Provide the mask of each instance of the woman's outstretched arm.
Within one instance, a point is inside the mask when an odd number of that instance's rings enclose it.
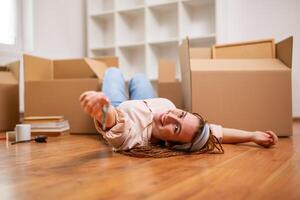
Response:
[[[108,129],[112,127],[116,124],[116,116],[117,114],[115,108],[109,104],[109,99],[101,92],[91,91],[87,91],[82,94],[79,99],[81,105],[85,112],[87,113],[92,117],[96,119],[99,123],[100,124],[102,123],[103,113],[103,106],[105,105],[109,105],[109,109],[108,108],[107,116],[105,124],[105,127]]]
[[[271,131],[267,131],[263,132],[261,131],[257,131],[253,132],[236,129],[226,128],[222,128],[223,134],[222,144],[223,143],[228,143],[233,144],[238,143],[253,142],[257,144],[262,146],[267,147],[274,145],[278,142],[278,138],[275,133]]]

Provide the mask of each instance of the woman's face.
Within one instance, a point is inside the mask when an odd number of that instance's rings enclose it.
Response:
[[[183,143],[187,143],[191,142],[193,138],[195,133],[197,132],[199,124],[199,119],[194,115],[185,111],[178,109],[174,109],[163,113],[156,113],[154,114],[153,123],[153,128],[152,132],[154,137],[161,140],[166,141]]]

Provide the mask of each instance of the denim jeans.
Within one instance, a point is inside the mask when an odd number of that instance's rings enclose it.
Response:
[[[148,78],[143,74],[136,74],[130,81],[128,85],[128,93],[126,90],[126,86],[124,78],[120,69],[114,67],[110,67],[112,68],[107,69],[104,76],[102,88],[102,92],[109,98],[112,105],[116,107],[117,106],[123,102],[130,99],[132,100],[145,99],[154,98],[155,94],[152,86]]]

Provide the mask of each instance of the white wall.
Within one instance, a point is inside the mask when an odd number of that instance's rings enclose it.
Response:
[[[274,38],[279,41],[289,36],[294,36],[293,59],[292,79],[293,93],[293,117],[300,117],[300,25],[299,21],[300,17],[300,0],[219,0],[219,5],[218,10],[220,11],[217,16],[218,32],[218,43],[236,42],[241,41],[268,38]]]
[[[50,58],[60,59],[61,58],[75,58],[84,56],[86,47],[85,40],[85,4],[84,0],[33,0],[33,36],[33,54]]]

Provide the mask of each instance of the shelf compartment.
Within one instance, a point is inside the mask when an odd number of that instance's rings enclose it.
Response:
[[[88,0],[87,3],[88,11],[88,15],[94,15],[109,11],[113,12],[114,8],[114,1],[112,0]]]
[[[117,28],[118,30],[116,34],[117,34],[117,43],[121,45],[125,44],[126,45],[131,43],[135,43],[140,42],[145,40],[145,31],[144,10],[138,9],[139,10],[134,10],[119,12],[117,17]]]
[[[120,68],[124,74],[125,80],[130,80],[134,74],[139,73],[146,73],[145,64],[145,58],[146,60],[145,51],[145,45],[140,45],[142,46],[123,47],[119,47],[118,49],[118,53],[120,64]]]
[[[115,39],[114,32],[115,34],[114,27],[114,14],[110,13],[112,14],[98,15],[88,18],[89,27],[88,31],[89,41],[88,45],[90,49],[93,48],[112,46],[115,44]]]
[[[172,41],[168,42],[158,43],[148,45],[147,50],[148,57],[147,62],[147,74],[150,79],[155,80],[158,78],[158,68],[159,60],[162,59],[166,59],[176,63],[176,76],[179,77],[179,64],[178,45],[178,41]]]
[[[139,8],[143,7],[145,5],[144,0],[116,0],[116,6],[117,10],[125,10]]]
[[[203,36],[213,34],[215,33],[215,1],[213,0],[190,0],[186,1],[183,1],[182,4],[181,11],[182,15],[182,19],[180,23],[181,37],[189,36],[193,37],[194,36]]]
[[[115,48],[111,48],[107,47],[108,48],[97,48],[91,49],[89,53],[89,57],[105,56],[114,56],[115,54]]]
[[[154,41],[167,40],[170,38],[177,38],[178,36],[178,6],[177,2],[172,4],[167,4],[153,7],[149,7],[147,14],[147,40],[150,41]]]

